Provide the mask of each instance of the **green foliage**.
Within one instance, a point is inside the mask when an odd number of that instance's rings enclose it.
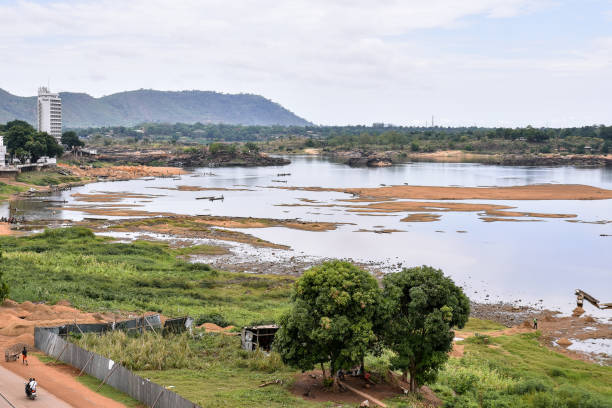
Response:
[[[0,305],[8,296],[9,292],[9,288],[7,284],[3,279],[3,272],[0,268]],[[2,253],[0,250],[0,260],[2,257]]]
[[[384,343],[398,355],[391,360],[394,368],[410,373],[410,391],[415,391],[418,385],[435,380],[438,371],[447,360],[454,336],[453,327],[461,328],[466,324],[469,314],[469,300],[464,294],[461,288],[457,287],[451,279],[443,275],[442,271],[426,266],[401,270],[403,271],[386,275],[383,279],[383,317],[382,331]]]
[[[331,261],[309,269],[295,284],[295,290],[292,296],[292,309],[280,319],[280,328],[275,337],[274,346],[286,363],[304,370],[312,369],[316,364],[330,362],[330,370],[333,376],[338,369],[353,366],[367,353],[370,345],[376,340],[373,323],[380,297],[380,292],[376,280],[368,273],[347,262]]]
[[[11,289],[11,297],[17,301],[37,301],[56,302],[65,298],[80,309],[91,311],[118,310],[161,312],[168,316],[219,314],[227,321],[239,325],[245,325],[256,320],[276,321],[281,314],[288,309],[287,303],[293,278],[285,276],[255,275],[214,271],[207,265],[187,262],[177,257],[177,252],[163,243],[138,242],[130,243],[113,243],[109,238],[97,237],[88,229],[78,227],[47,230],[41,234],[19,237],[8,236],[0,238],[3,256],[0,260],[0,270],[4,271],[4,278]]]
[[[61,139],[61,143],[68,146],[69,150],[76,146],[77,147],[84,146],[84,141],[80,140],[75,131],[67,131],[62,134]]]
[[[450,359],[440,372],[437,382],[430,387],[445,401],[445,406],[456,407],[470,406],[479,407],[564,407],[605,407],[612,406],[612,368],[569,359],[540,345],[536,335],[516,335],[496,337],[494,346],[477,342],[465,342],[465,355],[459,359]]]
[[[151,332],[135,335],[120,331],[115,331],[102,335],[87,333],[79,338],[71,338],[74,343],[87,350],[92,351],[116,361],[120,361],[123,365],[131,370],[161,370],[187,368],[197,369],[202,368],[200,360],[192,348],[188,333],[177,335],[162,336]]]
[[[7,150],[11,156],[15,156],[23,162],[29,158],[33,164],[42,156],[54,157],[59,155],[63,152],[63,148],[58,144],[55,138],[44,132],[38,132],[30,125],[24,121],[16,120],[7,123],[4,127],[6,134],[6,142]]]

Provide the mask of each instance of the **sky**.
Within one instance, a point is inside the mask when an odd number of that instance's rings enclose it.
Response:
[[[34,96],[39,85],[50,84],[53,91],[85,92],[97,97],[133,89],[184,90],[209,90],[227,93],[255,93],[270,99],[315,124],[330,125],[385,123],[400,125],[422,125],[432,122],[444,126],[576,126],[612,123],[612,0],[201,0],[0,0],[0,88],[19,96]]]

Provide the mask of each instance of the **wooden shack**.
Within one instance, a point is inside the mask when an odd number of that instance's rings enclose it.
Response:
[[[259,348],[269,352],[273,343],[275,334],[279,327],[276,325],[262,325],[258,326],[244,327],[241,332],[241,338],[242,348],[250,351],[254,351]]]

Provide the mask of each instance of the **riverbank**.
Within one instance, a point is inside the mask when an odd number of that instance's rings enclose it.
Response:
[[[247,167],[270,166],[280,166],[290,164],[290,159],[270,156],[257,150],[250,150],[238,145],[216,143],[214,147],[204,145],[167,148],[137,148],[126,146],[121,146],[109,148],[99,148],[96,156],[87,157],[83,156],[75,157],[69,154],[64,156],[64,160],[85,165],[90,164],[110,164],[116,166],[130,166],[139,165],[143,166],[194,167]]]
[[[457,150],[442,150],[430,152],[417,152],[406,150],[336,150],[308,148],[287,153],[290,154],[324,155],[353,167],[376,167],[413,162],[467,163],[476,163],[492,165],[517,166],[561,166],[594,167],[612,166],[612,154],[578,154],[556,153],[507,153],[493,152],[487,153]]]

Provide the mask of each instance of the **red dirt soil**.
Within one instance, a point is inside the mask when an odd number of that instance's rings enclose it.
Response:
[[[80,383],[75,378],[79,371],[66,365],[45,365],[33,355],[28,356],[29,366],[24,366],[21,361],[9,362],[4,362],[4,350],[20,343],[34,347],[34,326],[55,326],[74,322],[83,323],[95,323],[111,321],[120,317],[112,314],[85,313],[71,307],[64,301],[52,306],[44,304],[35,304],[31,302],[18,303],[7,299],[0,307],[0,354],[2,359],[0,365],[24,378],[35,377],[41,386],[60,399],[76,407],[102,407],[118,408],[124,405],[96,393]]]
[[[365,398],[349,390],[336,392],[322,385],[322,373],[320,369],[298,374],[290,391],[295,395],[303,398],[308,401],[325,402],[346,403],[359,405]],[[359,390],[381,401],[387,399],[403,395],[403,389],[408,389],[410,385],[402,383],[396,376],[397,386],[387,382],[379,384],[370,384],[360,377],[356,377],[346,376],[343,382],[350,386]],[[427,387],[422,387],[420,392],[424,399],[423,406],[437,407],[442,405],[442,401],[437,398]],[[376,406],[371,400],[370,407]],[[367,383],[370,388],[365,388]]]
[[[124,408],[125,405],[96,393],[79,382],[75,378],[80,372],[74,368],[64,365],[46,365],[33,355],[28,356],[29,365],[25,366],[20,361],[7,363],[3,361],[0,364],[5,368],[19,375],[25,379],[31,377],[35,377],[39,385],[58,398],[66,402],[75,407],[102,408]]]

